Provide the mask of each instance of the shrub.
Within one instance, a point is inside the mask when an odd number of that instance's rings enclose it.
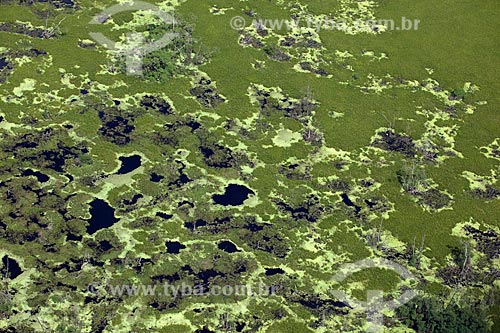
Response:
[[[433,209],[440,209],[445,207],[450,203],[451,199],[448,195],[442,192],[441,192],[437,189],[433,188],[421,193],[420,195],[420,199],[422,203],[432,208]]]

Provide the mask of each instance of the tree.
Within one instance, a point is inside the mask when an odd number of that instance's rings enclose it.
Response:
[[[445,307],[443,301],[431,296],[432,297],[418,297],[405,305],[397,309],[396,313],[403,324],[413,329],[417,332],[430,333],[484,333],[489,332],[488,318],[486,309],[480,306],[476,307],[472,305],[465,305],[462,307],[456,304],[451,304]]]

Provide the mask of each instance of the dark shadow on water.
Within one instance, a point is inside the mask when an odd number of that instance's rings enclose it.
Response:
[[[111,226],[119,220],[114,215],[114,210],[107,202],[100,199],[94,199],[90,204],[91,208],[90,209],[91,218],[89,220],[89,226],[87,227],[87,231],[90,235],[104,228],[107,228]]]
[[[134,155],[126,157],[124,156],[119,157],[119,161],[120,160],[122,164],[120,168],[117,172],[117,174],[126,174],[133,171],[141,166],[141,156],[139,155]]]
[[[215,203],[226,206],[234,206],[241,205],[248,198],[250,194],[255,194],[253,191],[245,186],[236,184],[230,184],[226,187],[224,195],[214,194],[212,197]]]

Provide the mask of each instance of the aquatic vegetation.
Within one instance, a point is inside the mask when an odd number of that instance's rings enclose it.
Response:
[[[171,0],[148,2],[174,15],[175,21],[165,22],[150,9],[102,14],[117,2],[79,0],[22,1],[12,0],[0,2],[0,208],[0,332],[361,332],[372,324],[369,311],[331,292],[338,289],[363,302],[372,290],[383,291],[384,301],[395,300],[403,293],[414,289],[416,298],[384,311],[384,332],[495,332],[499,330],[500,250],[499,202],[500,148],[498,128],[499,85],[495,63],[498,56],[496,3],[415,1],[406,3],[344,0],[218,1]],[[142,76],[129,73],[130,51],[159,40],[166,32],[176,34],[169,44],[148,53],[133,53],[141,59]],[[381,265],[349,273],[345,266],[365,259],[388,260],[413,276],[407,279]],[[383,19],[399,19],[420,19],[419,30],[391,29]],[[99,32],[116,42],[113,48],[93,39],[91,32]],[[348,274],[341,282],[333,279],[341,272]],[[88,24],[96,14],[98,24]]]

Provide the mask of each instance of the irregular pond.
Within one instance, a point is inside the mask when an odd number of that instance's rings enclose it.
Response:
[[[90,234],[92,234],[104,228],[107,228],[111,226],[119,220],[114,215],[114,210],[106,201],[95,198],[90,204],[91,208],[90,209],[91,218],[88,220],[89,224],[86,231]]]
[[[342,193],[341,196],[343,203],[350,207],[354,207],[356,213],[359,213],[361,209],[362,208],[356,205],[352,201],[348,196],[346,193]]]
[[[9,256],[4,256],[2,259],[2,264],[3,266],[1,271],[3,276],[5,276],[11,279],[14,279],[22,273],[21,267],[19,265],[15,260],[8,257]]]
[[[241,252],[236,246],[236,245],[229,241],[222,241],[218,244],[218,248],[228,253]]]
[[[180,177],[176,180],[172,182],[169,182],[168,186],[176,186],[180,187],[183,185],[188,183],[192,181],[188,176],[184,174],[185,165],[183,164],[182,163],[182,167],[179,168],[178,171],[180,175]]]
[[[150,181],[155,182],[159,182],[166,177],[160,175],[156,173],[152,173],[150,176]]]
[[[34,171],[30,169],[26,169],[22,174],[22,176],[35,176],[39,182],[47,182],[50,178],[50,177],[38,171]]]
[[[66,234],[66,240],[69,241],[80,241],[82,240],[82,236],[73,234],[69,232],[69,233]]]
[[[3,58],[0,58],[0,70],[7,66],[8,64],[8,62],[5,57],[1,57]]]
[[[172,254],[179,254],[181,250],[186,248],[186,246],[181,243],[177,241],[167,241],[165,244],[167,252],[167,253]]]
[[[134,155],[130,156],[123,156],[119,157],[119,161],[120,160],[122,164],[120,168],[117,172],[117,174],[126,174],[133,171],[141,166],[141,156],[139,155]]]
[[[167,220],[173,217],[173,215],[164,213],[162,212],[158,212],[157,211],[156,216],[161,218]]]
[[[214,194],[212,197],[215,203],[226,206],[234,206],[241,205],[248,198],[250,194],[255,194],[253,191],[245,186],[237,184],[230,184],[226,187],[224,195]]]
[[[197,227],[206,226],[207,224],[207,222],[201,219],[198,219],[198,220],[191,222],[186,222],[184,223],[184,227],[192,231],[196,230]]]
[[[286,272],[283,269],[279,268],[265,268],[265,275],[268,276],[272,276],[278,274],[283,274]]]

